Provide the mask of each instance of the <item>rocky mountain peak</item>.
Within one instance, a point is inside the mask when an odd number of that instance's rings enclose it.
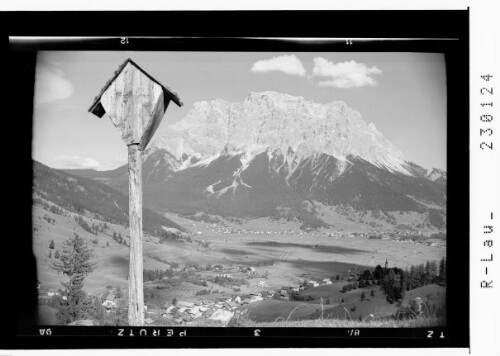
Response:
[[[222,153],[261,152],[266,150],[279,148],[285,156],[290,149],[299,157],[309,156],[314,153],[324,153],[343,160],[349,156],[357,156],[380,167],[407,174],[406,163],[403,153],[382,136],[373,123],[367,124],[362,118],[360,113],[350,108],[345,102],[333,101],[327,104],[322,104],[307,100],[302,97],[270,91],[252,92],[241,102],[233,103],[220,99],[196,102],[185,118],[170,127],[167,133],[153,142],[151,147],[166,149],[179,159],[184,154],[202,159]]]

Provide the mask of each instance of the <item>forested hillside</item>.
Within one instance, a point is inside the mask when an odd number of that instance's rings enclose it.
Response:
[[[106,185],[90,179],[74,176],[60,170],[50,168],[36,161],[33,161],[33,168],[34,172],[33,181],[33,187],[34,193],[55,204],[67,210],[82,214],[93,216],[104,221],[126,225],[129,221],[128,216],[128,197],[124,194]],[[143,225],[144,231],[154,234],[162,230],[162,226],[175,228],[185,232],[184,228],[172,221],[144,207],[143,212]]]

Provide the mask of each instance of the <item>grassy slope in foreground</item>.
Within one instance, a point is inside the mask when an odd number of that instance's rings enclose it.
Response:
[[[306,295],[315,293],[315,297],[323,297],[323,307],[317,301],[313,302],[270,300],[256,302],[240,309],[247,309],[249,318],[258,323],[266,323],[284,321],[290,322],[295,321],[313,321],[322,319],[337,320],[341,319],[366,320],[371,313],[376,320],[388,318],[395,314],[398,308],[396,303],[390,304],[385,300],[385,296],[378,286],[358,289],[345,293],[340,292],[338,284],[308,289],[301,294]],[[446,288],[438,285],[426,285],[406,292],[403,304],[407,305],[413,298],[420,297],[424,302],[429,295],[435,305],[440,306],[445,305]],[[361,295],[364,291],[365,299],[361,301]],[[375,296],[369,295],[373,288]],[[327,298],[330,303],[325,305]],[[321,289],[316,293],[315,289]]]

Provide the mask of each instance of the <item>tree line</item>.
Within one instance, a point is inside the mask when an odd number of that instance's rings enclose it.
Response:
[[[126,246],[129,246],[129,243],[127,243],[127,239],[122,237],[121,233],[118,233],[114,232],[112,237],[114,241],[115,241]]]
[[[355,287],[368,286],[374,284],[380,285],[382,290],[386,296],[386,299],[390,304],[403,299],[405,292],[427,285],[432,284],[446,285],[446,260],[444,256],[439,262],[433,261],[428,261],[424,264],[414,265],[404,270],[396,267],[389,268],[378,265],[373,271],[369,270],[365,270],[358,278],[358,283],[350,285],[351,288],[344,286],[342,291],[344,292]]]

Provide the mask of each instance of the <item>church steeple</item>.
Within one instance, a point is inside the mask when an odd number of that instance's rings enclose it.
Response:
[[[388,267],[388,261],[386,257],[385,266],[386,270]]]

